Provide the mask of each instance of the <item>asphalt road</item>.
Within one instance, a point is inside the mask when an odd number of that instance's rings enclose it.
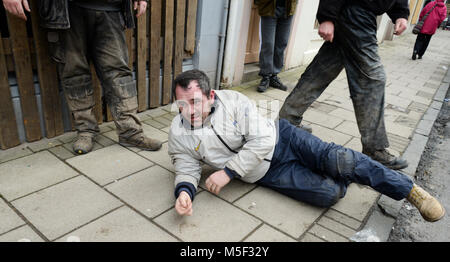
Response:
[[[410,204],[406,200],[401,210],[400,214],[395,224],[388,241],[397,242],[409,242],[413,241],[424,242],[450,242],[450,100],[450,88],[449,90],[440,113],[431,132],[428,143],[422,157],[415,175],[416,183],[428,190],[431,194],[437,197],[446,209],[446,215],[439,221],[434,223],[430,223],[423,220],[418,211]]]

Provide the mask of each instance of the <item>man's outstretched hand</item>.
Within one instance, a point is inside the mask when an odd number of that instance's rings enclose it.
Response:
[[[192,206],[192,202],[190,197],[188,193],[184,191],[181,191],[176,201],[175,208],[178,214],[181,215],[186,215],[191,216],[193,212]]]
[[[3,0],[3,5],[6,11],[7,11],[13,15],[18,17],[26,21],[27,19],[24,9],[29,12],[31,11],[27,0]]]

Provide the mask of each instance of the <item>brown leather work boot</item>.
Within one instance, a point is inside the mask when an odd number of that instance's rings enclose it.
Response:
[[[400,157],[396,157],[388,152],[386,149],[382,149],[384,150],[376,150],[372,152],[368,152],[364,150],[363,149],[363,153],[370,157],[374,160],[379,162],[390,169],[397,170],[405,168],[408,166],[408,162]]]
[[[146,137],[144,134],[138,134],[128,139],[119,138],[119,144],[123,146],[130,147],[135,147],[148,151],[156,151],[160,149],[162,145],[162,142],[158,140]]]
[[[79,133],[77,138],[76,139],[73,144],[73,149],[76,154],[80,155],[88,153],[92,150],[94,142],[95,136],[94,134],[87,132],[82,132],[84,133]]]
[[[426,221],[433,222],[440,220],[445,214],[445,210],[438,200],[432,196],[422,188],[414,184],[412,189],[407,198],[407,200],[415,206],[419,211],[422,216]]]

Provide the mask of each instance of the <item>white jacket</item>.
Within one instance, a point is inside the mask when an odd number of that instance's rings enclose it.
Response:
[[[215,90],[216,98],[214,111],[206,119],[202,128],[191,129],[190,123],[179,114],[173,119],[169,135],[168,152],[172,160],[176,173],[175,186],[182,182],[189,182],[197,189],[201,174],[201,165],[205,163],[217,169],[229,168],[241,176],[241,180],[250,183],[254,183],[263,177],[270,167],[270,162],[275,148],[277,131],[273,120],[260,116],[255,105],[244,95],[238,92],[229,90]]]

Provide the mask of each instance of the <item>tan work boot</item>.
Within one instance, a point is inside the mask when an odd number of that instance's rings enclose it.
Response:
[[[84,133],[79,133],[77,138],[74,142],[73,145],[73,149],[75,153],[80,155],[85,154],[91,151],[93,147],[95,135],[91,133],[87,132],[82,132]]]
[[[123,146],[130,147],[135,147],[148,151],[156,151],[160,149],[162,145],[162,142],[158,140],[146,137],[144,134],[138,134],[128,139],[119,138],[119,144]]]
[[[419,211],[422,216],[426,221],[433,222],[440,220],[445,214],[445,210],[438,200],[432,196],[422,188],[414,184],[412,189],[407,198],[407,200],[415,206]]]

